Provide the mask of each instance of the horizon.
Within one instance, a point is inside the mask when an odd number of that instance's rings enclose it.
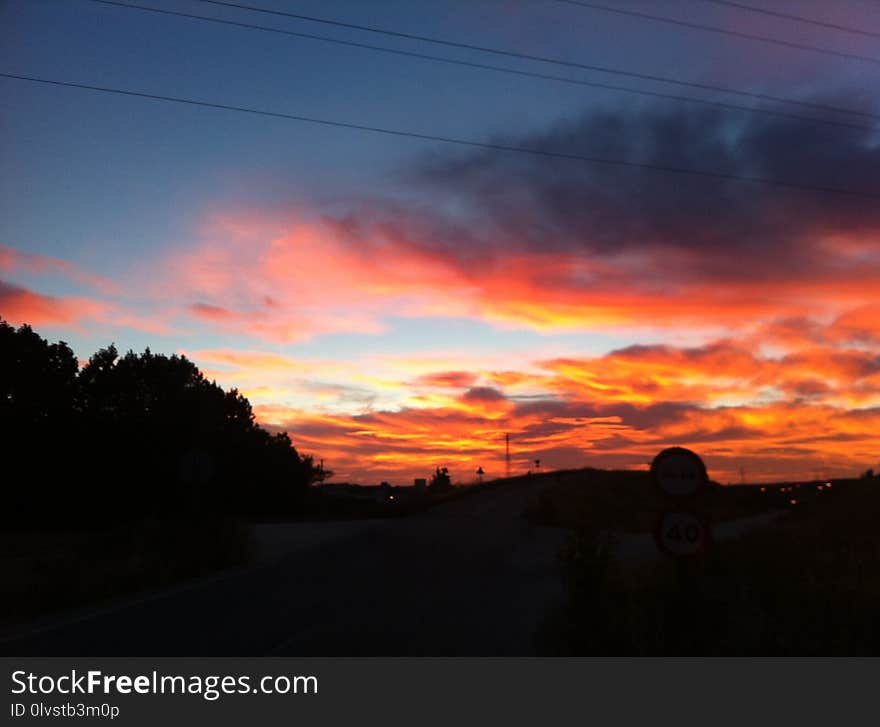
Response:
[[[304,123],[1,77],[4,170],[0,186],[0,318],[69,344],[81,361],[102,347],[186,355],[210,378],[247,396],[262,427],[288,432],[297,451],[325,461],[334,481],[410,483],[442,466],[463,483],[481,466],[488,481],[505,474],[504,436],[510,434],[512,465],[523,472],[538,458],[542,469],[646,469],[658,451],[677,444],[698,451],[716,481],[763,483],[855,477],[880,460],[880,204],[878,64],[658,25],[562,4],[504,0],[482,3],[296,3],[297,13],[646,74],[714,88],[686,89],[661,83],[433,46],[197,2],[155,1],[155,7],[448,58],[727,104],[756,106],[756,99],[717,91],[718,87],[798,100],[801,106],[762,102],[749,112],[452,65],[81,1],[10,3],[0,6],[0,72],[262,110],[476,143],[472,146]],[[794,42],[871,55],[870,40],[695,2],[687,18],[736,32],[771,31]],[[803,14],[840,25],[880,27],[878,7],[855,1],[842,5],[804,2]],[[635,0],[626,7],[647,11],[654,5]]]

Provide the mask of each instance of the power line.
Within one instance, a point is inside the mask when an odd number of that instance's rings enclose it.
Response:
[[[508,74],[581,86],[696,104],[729,110],[760,114],[810,123],[823,124],[870,131],[875,127],[846,121],[805,116],[775,110],[647,90],[638,89],[612,84],[575,79],[541,73],[455,59],[318,35],[169,10],[112,0],[88,0],[97,4],[170,16],[312,40],[437,62]]]
[[[704,2],[712,3],[723,6],[730,7],[774,17],[790,20],[813,25],[839,31],[875,38],[880,38],[880,32],[870,31],[842,25],[803,16],[772,10],[729,0],[701,0]]]
[[[691,81],[685,81],[667,77],[569,61],[563,59],[527,54],[509,50],[482,46],[381,28],[350,23],[220,0],[197,0],[200,2],[300,20],[440,45],[545,63],[567,67],[628,77],[655,82],[659,82],[703,90],[726,93],[759,100],[794,105],[812,109],[860,116],[865,118],[880,119],[880,115],[864,111],[799,100],[762,93],[728,88],[716,85]]]
[[[2,78],[111,94],[263,116],[319,125],[367,132],[397,137],[404,137],[483,149],[551,158],[578,161],[601,165],[632,168],[721,180],[746,182],[801,191],[827,193],[871,199],[880,199],[880,193],[842,188],[800,184],[786,181],[728,173],[590,156],[533,148],[478,141],[354,123],[218,103],[87,84],[0,72]]]
[[[676,19],[643,12],[612,7],[598,3],[586,2],[582,0],[553,0],[556,2],[629,17],[683,27],[691,29],[776,45],[793,49],[809,51],[880,65],[880,58],[871,57],[812,45],[794,42],[768,36],[759,35],[720,27]]]

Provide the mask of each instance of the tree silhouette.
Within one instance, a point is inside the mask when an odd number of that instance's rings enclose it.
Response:
[[[0,430],[4,439],[2,506],[3,520],[36,519],[40,513],[48,520],[54,509],[67,509],[74,497],[67,469],[76,452],[78,429],[76,397],[78,363],[72,351],[64,342],[49,344],[27,325],[16,329],[0,319]]]
[[[451,479],[448,472],[448,468],[444,467],[437,467],[428,486],[429,491],[436,492],[448,490],[452,488]]]
[[[49,344],[25,325],[17,330],[0,321],[0,416],[11,445],[10,469],[14,474],[4,489],[5,515],[22,522],[43,521],[69,525],[152,516],[173,516],[211,513],[257,516],[283,516],[298,511],[308,485],[321,475],[310,457],[300,457],[286,433],[271,434],[256,424],[250,402],[234,388],[228,392],[209,380],[184,356],[129,352],[121,357],[113,345],[96,352],[80,372],[74,354],[65,343]]]

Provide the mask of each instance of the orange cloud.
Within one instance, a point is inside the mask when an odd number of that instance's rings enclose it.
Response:
[[[231,320],[237,316],[232,312],[219,306],[212,305],[201,303],[195,303],[187,307],[195,317],[215,322],[221,322]]]
[[[504,355],[480,359],[464,351],[424,357],[390,356],[346,362],[326,382],[327,371],[300,369],[288,361],[214,357],[217,373],[257,396],[256,413],[268,425],[289,430],[298,447],[325,458],[340,477],[365,481],[422,476],[438,465],[449,466],[463,479],[479,465],[492,475],[504,471],[500,443],[508,432],[517,444],[517,468],[539,458],[548,466],[645,466],[661,447],[672,444],[691,446],[705,453],[716,478],[737,481],[743,468],[750,478],[779,479],[853,473],[875,461],[878,441],[874,432],[880,400],[880,361],[876,349],[878,318],[871,270],[832,269],[799,276],[705,282],[684,277],[630,279],[630,260],[585,262],[572,255],[523,251],[463,265],[448,251],[430,248],[394,231],[359,231],[350,240],[337,224],[297,224],[292,232],[267,239],[245,224],[247,243],[210,244],[183,261],[184,281],[202,307],[192,311],[229,330],[280,340],[294,340],[321,332],[379,330],[388,316],[471,316],[492,322],[550,330],[650,327],[673,335],[687,325],[722,331],[726,337],[696,346],[634,346],[602,355],[548,358],[510,367]],[[644,254],[635,267],[646,267],[654,259]]]
[[[73,325],[85,320],[103,318],[108,312],[109,308],[107,304],[98,301],[74,297],[58,297],[43,295],[24,288],[0,281],[0,316],[13,325]]]
[[[524,249],[513,246],[476,253],[418,238],[418,224],[395,226],[383,223],[349,225],[330,219],[307,221],[305,214],[280,235],[274,222],[220,220],[213,240],[170,262],[177,289],[190,296],[188,311],[194,317],[227,330],[281,342],[299,341],[318,335],[343,332],[382,333],[391,317],[464,317],[480,319],[500,328],[520,327],[546,332],[613,330],[667,330],[671,327],[742,334],[773,323],[782,334],[782,321],[837,320],[836,336],[875,336],[877,315],[875,268],[841,255],[834,266],[812,266],[810,270],[707,281],[691,269],[693,252],[648,251],[588,256],[574,251]],[[807,335],[792,327],[787,335]]]
[[[269,352],[228,349],[226,350],[199,350],[186,354],[197,361],[229,367],[245,369],[252,374],[256,372],[263,373],[274,371],[288,372],[293,371],[310,371],[320,364]]]
[[[59,274],[69,279],[95,289],[106,294],[114,294],[119,292],[119,286],[105,277],[86,272],[72,262],[53,257],[39,255],[17,250],[0,244],[0,272],[13,273],[24,271],[39,274]]]
[[[570,248],[544,250],[499,239],[483,250],[437,237],[417,220],[387,221],[319,219],[304,214],[285,228],[252,215],[215,221],[209,242],[170,262],[193,317],[232,334],[245,334],[275,342],[295,342],[326,333],[381,332],[392,317],[468,317],[503,328],[518,327],[553,333],[572,331],[652,331],[671,342],[689,336],[697,345],[632,346],[603,355],[557,356],[510,365],[510,356],[451,351],[426,356],[368,356],[326,369],[249,353],[203,356],[210,371],[255,397],[258,417],[270,426],[288,429],[299,447],[324,457],[342,477],[368,481],[416,476],[443,464],[465,474],[477,465],[494,474],[504,469],[498,445],[506,432],[514,436],[520,469],[538,457],[548,466],[644,466],[662,445],[683,443],[704,452],[719,479],[738,480],[741,467],[753,478],[782,479],[824,472],[849,475],[876,459],[875,412],[880,406],[880,318],[876,290],[876,245],[857,235],[809,241],[834,260],[832,265],[807,264],[777,269],[701,275],[705,249],[653,247],[588,255]]]
[[[880,411],[849,412],[827,406],[773,404],[762,407],[714,409],[686,406],[623,407],[610,404],[597,408],[546,402],[542,410],[512,409],[501,419],[487,419],[482,412],[442,406],[347,416],[318,415],[306,410],[267,405],[256,408],[257,417],[268,426],[289,431],[298,449],[320,455],[341,481],[376,482],[385,479],[406,483],[413,477],[426,476],[436,466],[449,466],[454,477],[467,483],[478,466],[494,477],[505,474],[504,435],[511,434],[514,473],[526,471],[537,458],[548,468],[607,466],[646,468],[659,449],[674,444],[689,445],[704,456],[713,477],[722,481],[739,481],[743,469],[750,482],[853,475],[877,461],[877,428],[880,423]],[[566,415],[551,416],[553,408]]]
[[[871,344],[880,344],[880,302],[861,306],[843,313],[828,327],[828,337],[833,340],[856,342]]]
[[[692,447],[705,456],[713,476],[723,481],[739,481],[743,470],[751,481],[852,475],[876,462],[880,438],[880,356],[859,350],[806,349],[784,357],[761,357],[723,341],[687,349],[659,346],[632,347],[601,356],[535,362],[548,373],[536,380],[525,373],[522,378],[545,387],[542,395],[515,396],[491,386],[473,386],[456,395],[443,384],[507,379],[518,385],[521,378],[510,373],[474,372],[474,377],[452,376],[443,371],[419,377],[404,405],[396,409],[355,414],[315,414],[313,410],[269,404],[256,407],[257,416],[269,426],[289,430],[298,447],[323,456],[340,477],[368,482],[383,479],[405,481],[445,465],[466,482],[477,466],[494,476],[504,473],[503,440],[509,433],[515,446],[515,471],[525,471],[536,458],[551,468],[594,466],[645,467],[660,448],[676,444]]]
[[[452,388],[459,389],[471,387],[475,384],[478,378],[477,374],[473,372],[463,371],[443,371],[432,373],[424,374],[416,378],[413,383],[417,386],[425,386],[443,388]]]

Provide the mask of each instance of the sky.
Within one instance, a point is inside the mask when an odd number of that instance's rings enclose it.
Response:
[[[0,77],[0,318],[70,344],[82,361],[103,346],[187,355],[210,379],[247,395],[262,426],[289,433],[298,451],[323,459],[337,481],[409,483],[445,465],[456,482],[505,474],[504,435],[510,435],[512,470],[606,467],[645,468],[660,449],[674,444],[695,449],[721,483],[848,477],[880,463],[880,103],[880,5],[870,0],[770,0],[753,5],[822,22],[806,23],[707,0],[606,0],[614,8],[837,51],[834,55],[549,0],[344,1],[250,0],[241,4],[639,74],[634,77],[447,46],[195,0],[141,0],[145,6],[556,77],[536,78],[82,0],[0,0],[0,73],[201,101],[491,145],[476,147]],[[568,157],[513,152],[497,147],[526,148]],[[710,172],[715,177],[673,173],[669,168]],[[581,84],[619,85],[641,94]],[[655,95],[709,100],[725,107]]]

